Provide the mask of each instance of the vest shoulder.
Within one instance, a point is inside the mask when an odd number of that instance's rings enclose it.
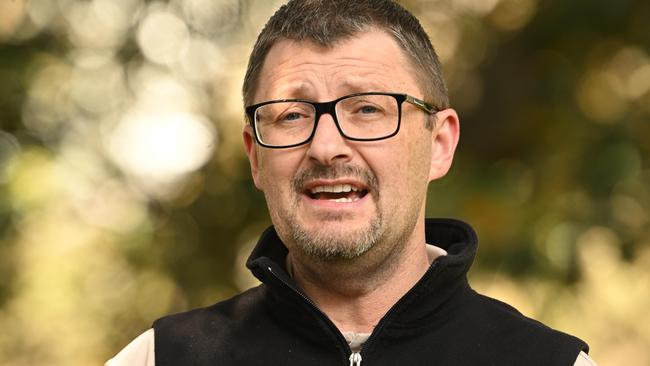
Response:
[[[157,339],[169,336],[180,337],[186,336],[191,337],[195,334],[197,327],[200,329],[219,329],[224,330],[232,326],[234,322],[239,322],[243,321],[248,317],[260,311],[262,299],[265,295],[265,289],[263,285],[260,285],[227,299],[206,307],[198,308],[183,312],[167,315],[156,320],[153,324],[153,326]]]
[[[476,336],[475,341],[479,342],[488,339],[499,340],[492,343],[493,351],[499,352],[514,348],[524,351],[528,355],[538,354],[539,359],[545,359],[552,364],[569,364],[574,361],[580,351],[588,351],[588,345],[578,338],[550,327],[538,321],[524,315],[512,306],[502,301],[473,292],[463,311],[464,326],[473,329],[471,333]],[[529,364],[536,364],[531,360]]]
[[[185,312],[169,315],[156,320],[153,325],[155,336],[155,360],[156,366],[187,365],[236,364],[228,357],[232,357],[231,340],[238,331],[257,323],[264,313],[263,299],[267,290],[263,284],[228,299],[207,307],[199,308]],[[223,363],[216,360],[231,360]]]
[[[538,332],[556,334],[565,334],[546,326],[546,325],[523,314],[518,310],[512,306],[502,301],[474,292],[470,298],[471,300],[466,302],[471,314],[478,315],[473,319],[486,326],[492,326],[513,327],[519,328],[526,332]]]

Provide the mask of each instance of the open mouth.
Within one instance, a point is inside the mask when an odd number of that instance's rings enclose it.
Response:
[[[361,199],[369,192],[366,188],[357,186],[350,184],[336,184],[332,185],[316,185],[306,190],[305,194],[311,198],[317,200],[327,200],[337,202],[353,202]]]

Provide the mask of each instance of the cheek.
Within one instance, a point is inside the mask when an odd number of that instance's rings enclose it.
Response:
[[[289,151],[277,150],[271,150],[258,155],[259,177],[262,190],[267,197],[271,194],[272,197],[289,190],[291,186],[291,181],[295,175],[300,164],[300,155]]]
[[[413,200],[415,196],[420,196],[419,191],[426,191],[426,180],[428,173],[424,157],[424,153],[419,146],[410,145],[405,142],[400,142],[399,144],[395,144],[393,148],[387,148],[382,151],[372,151],[372,154],[366,154],[366,159],[372,172],[376,175],[379,183],[380,198],[385,210],[394,212],[399,211],[402,207],[403,202]]]
[[[426,186],[428,185],[428,179],[431,162],[431,155],[432,147],[430,141],[424,141],[424,139],[419,139],[417,143],[411,145],[412,147],[409,152],[409,169],[412,173],[411,174],[418,184]]]
[[[398,141],[398,148],[392,154],[399,162],[396,167],[401,174],[400,175],[408,180],[408,186],[428,185],[427,179],[429,172],[431,161],[431,139],[428,138],[430,131],[423,128],[414,128],[406,129],[399,134],[403,133]],[[421,123],[418,121],[410,121],[414,123]]]
[[[416,204],[424,199],[427,189],[429,181],[428,179],[431,161],[431,144],[426,139],[424,134],[419,136],[413,136],[402,144],[405,148],[395,153],[399,158],[399,163],[395,166],[392,174],[395,180],[399,190],[398,196],[402,202],[407,201],[412,204]]]
[[[404,135],[403,145],[408,147],[405,152],[409,171],[410,171],[412,176],[422,177],[426,181],[425,185],[428,183],[427,178],[428,178],[431,161],[432,143],[432,131],[426,128],[426,121],[423,117],[423,119],[410,120],[411,124]]]

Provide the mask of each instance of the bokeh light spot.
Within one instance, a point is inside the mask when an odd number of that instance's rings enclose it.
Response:
[[[202,83],[207,84],[212,83],[217,75],[224,70],[226,63],[222,54],[218,48],[211,42],[204,39],[191,39],[187,48],[180,54],[180,68],[184,76],[189,80],[196,83]]]
[[[211,36],[216,36],[220,34],[235,23],[236,23],[240,15],[240,2],[236,0],[222,0],[218,1],[210,0],[180,0],[183,12],[185,18],[193,29],[204,35]]]
[[[37,206],[41,206],[51,199],[57,197],[61,189],[59,175],[55,162],[51,154],[45,150],[37,148],[31,148],[18,155],[8,163],[7,174],[8,186],[14,206],[23,210]]]
[[[514,31],[526,25],[530,21],[537,11],[537,0],[501,0],[490,15],[490,19],[495,27],[503,31]]]
[[[593,121],[603,123],[611,123],[622,117],[627,108],[627,103],[617,91],[621,90],[620,82],[613,74],[602,71],[594,70],[587,73],[578,85],[576,91],[576,98],[581,111],[586,116]]]
[[[168,11],[156,10],[149,13],[141,23],[137,33],[137,41],[144,55],[151,61],[160,64],[170,64],[176,62],[180,54],[188,45],[190,37],[189,31],[184,21],[174,14]]]
[[[0,183],[6,183],[7,177],[7,171],[8,163],[21,151],[21,147],[17,139],[12,135],[6,132],[0,130]]]
[[[198,115],[178,113],[174,114],[160,114],[153,112],[148,113],[140,111],[125,117],[111,135],[109,149],[112,157],[118,165],[131,175],[164,183],[173,181],[198,168],[208,160],[215,147],[216,131],[206,119]]]
[[[4,1],[0,1],[0,39],[7,38],[13,34],[16,29],[20,26],[25,16],[26,12],[25,0],[14,0],[10,1],[6,0]]]

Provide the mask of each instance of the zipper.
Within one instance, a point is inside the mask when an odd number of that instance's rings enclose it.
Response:
[[[377,324],[369,337],[363,345],[364,349],[368,349],[370,345],[378,333],[380,333],[386,323],[391,316],[406,298],[407,299],[411,293],[415,291],[419,284],[422,279],[429,276],[430,272],[431,272],[437,269],[438,261],[434,261],[419,281],[396,303],[390,308],[380,320],[378,324]],[[358,366],[361,362],[361,356],[359,353]],[[351,361],[352,363],[352,356]]]
[[[359,352],[354,352],[350,349],[349,345],[341,333],[338,329],[329,318],[313,301],[300,291],[287,282],[282,278],[276,274],[270,266],[267,266],[267,270],[277,279],[281,282],[287,287],[299,296],[316,310],[334,332],[339,341],[344,345],[344,349],[347,349],[350,354],[349,358],[350,366],[361,366],[361,356]]]
[[[350,364],[350,366],[361,366],[361,364],[362,358],[360,353],[358,352],[352,352],[349,358]]]
[[[349,360],[350,362],[349,366],[361,366],[362,357],[360,352],[352,352],[346,340],[338,329],[327,316],[314,302],[301,292],[275,273],[270,266],[267,266],[268,271],[277,279],[308,303],[317,311],[331,328],[347,350],[350,352]],[[382,318],[364,344],[366,350],[380,331],[391,316],[406,298],[415,290],[422,279],[419,280],[398,302],[394,304]],[[422,277],[423,278],[427,277],[429,273],[437,269],[437,265],[438,261],[434,261]]]

